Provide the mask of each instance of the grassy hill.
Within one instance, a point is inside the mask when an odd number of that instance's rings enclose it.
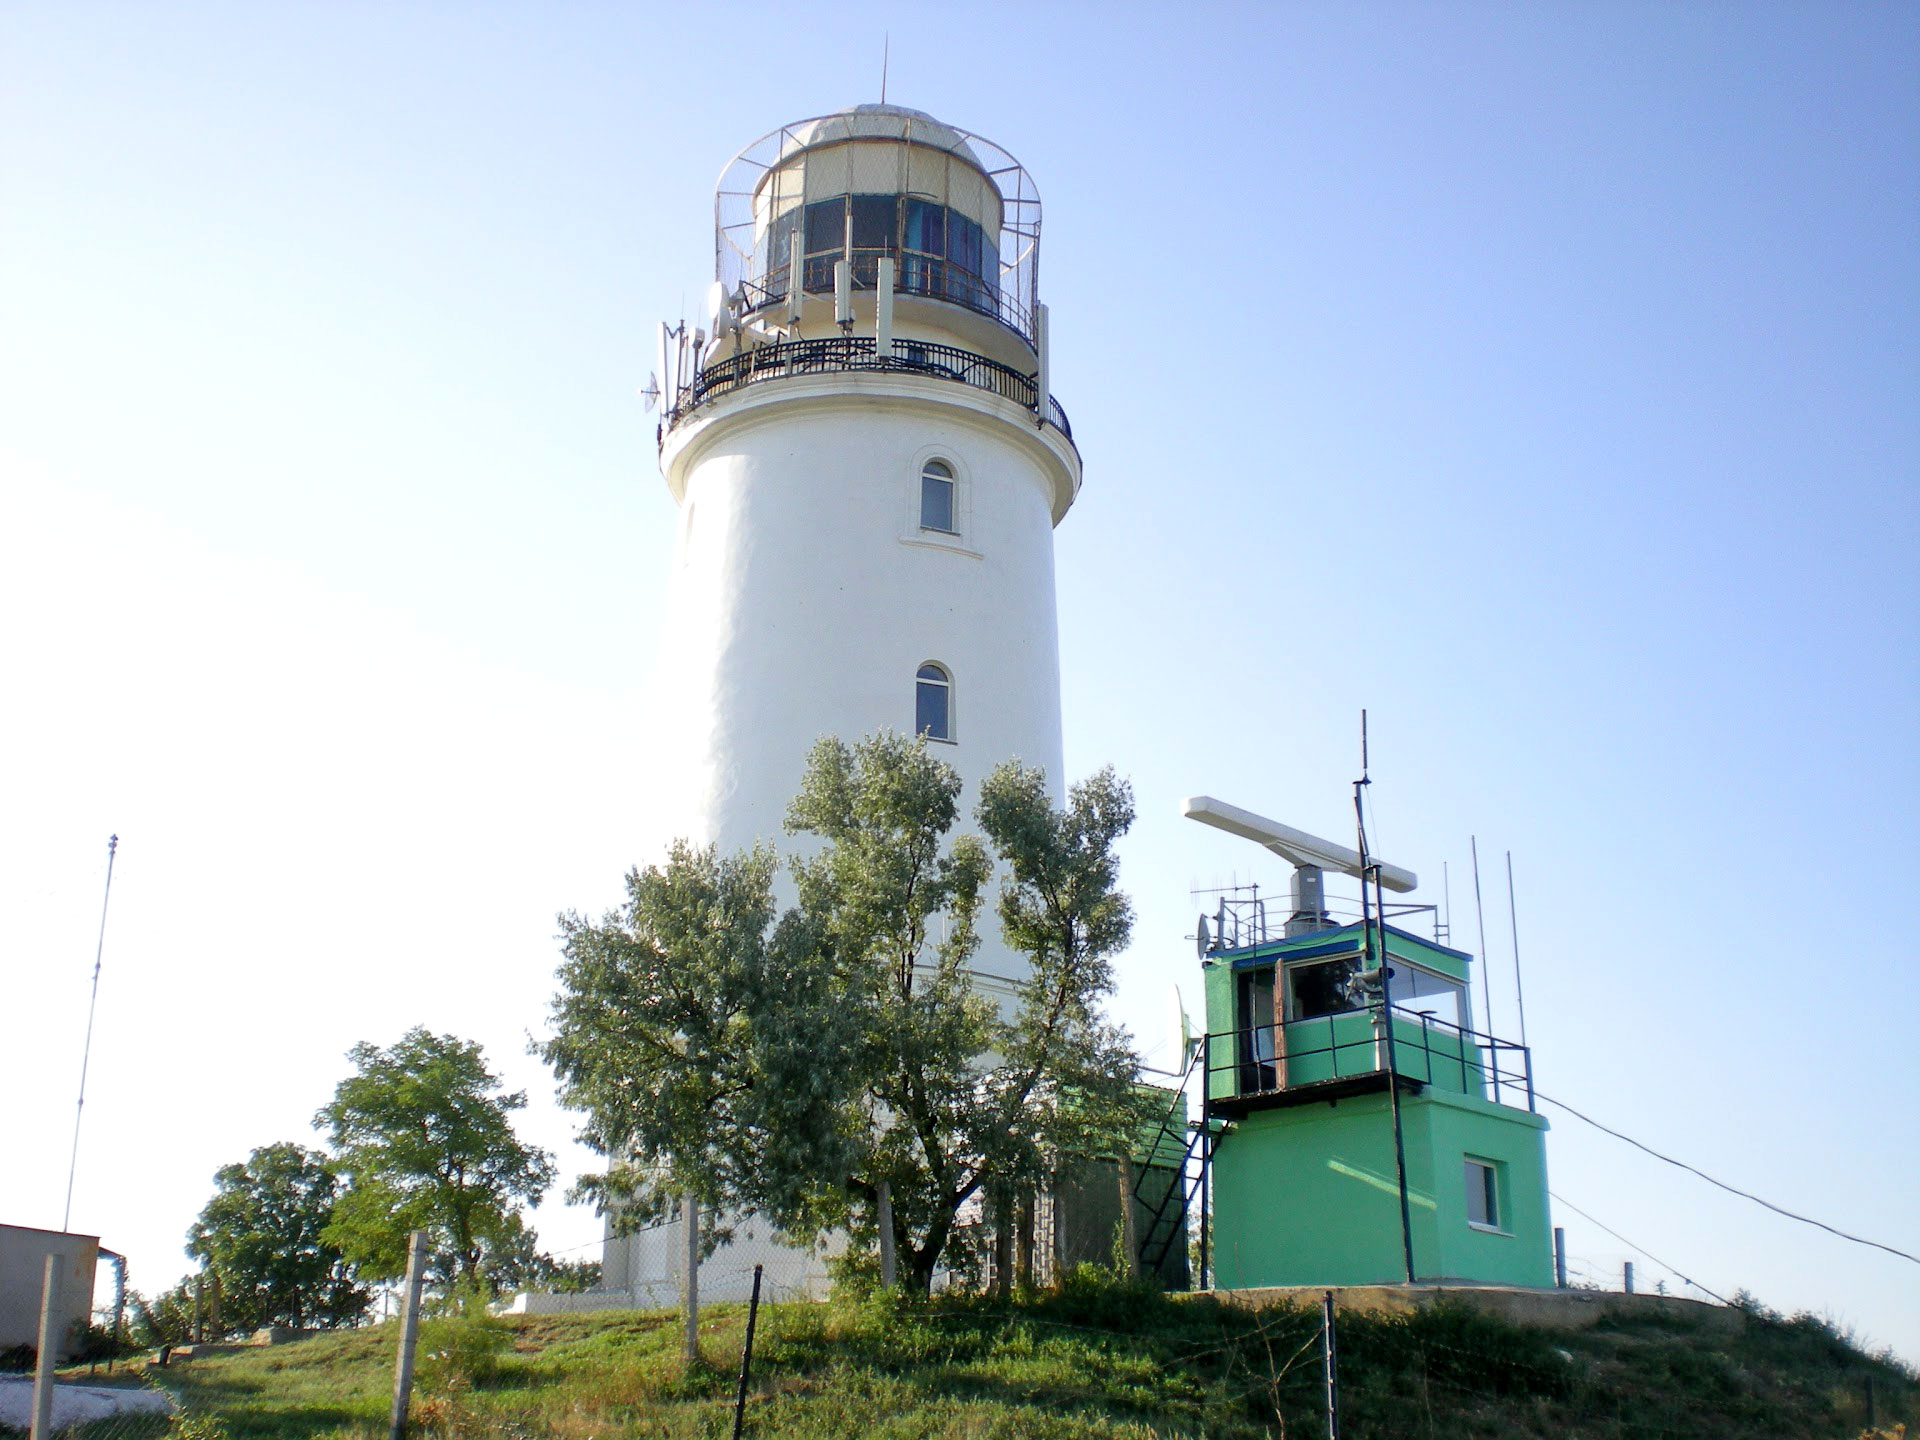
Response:
[[[762,1306],[745,1432],[756,1437],[1016,1437],[1051,1440],[1324,1436],[1317,1312],[1280,1308],[1257,1312],[1086,1280],[1062,1293],[1009,1304],[972,1298]],[[1753,1311],[1732,1332],[1675,1316],[1615,1317],[1581,1331],[1522,1329],[1466,1309],[1442,1306],[1413,1316],[1340,1318],[1339,1357],[1344,1436],[1495,1440],[1511,1437],[1590,1437],[1594,1440],[1857,1437],[1866,1429],[1869,1380],[1882,1436],[1920,1419],[1920,1386],[1911,1370],[1862,1353],[1822,1321]],[[745,1307],[722,1306],[703,1315],[705,1365],[689,1372],[679,1357],[680,1323],[672,1312],[442,1321],[425,1330],[415,1412],[422,1435],[502,1437],[697,1437],[729,1435]],[[264,1349],[196,1357],[156,1373],[194,1422],[218,1421],[231,1440],[385,1437],[396,1329],[390,1325]]]

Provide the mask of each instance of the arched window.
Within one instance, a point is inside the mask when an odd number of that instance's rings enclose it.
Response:
[[[952,681],[948,673],[938,664],[926,663],[918,669],[916,681],[916,732],[934,740],[952,741]]]
[[[955,482],[952,468],[942,460],[927,461],[921,473],[920,529],[956,535],[955,512]]]

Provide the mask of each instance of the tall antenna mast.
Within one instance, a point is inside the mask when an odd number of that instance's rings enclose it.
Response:
[[[1481,984],[1487,1029],[1486,1036],[1489,1046],[1493,1044],[1494,1029],[1491,1008],[1490,967],[1484,932],[1484,915],[1477,852],[1477,836],[1470,837],[1476,916],[1476,932],[1477,950],[1481,965]],[[1499,1097],[1500,1083],[1498,1064],[1491,1067],[1493,1085],[1496,1103]]]
[[[117,849],[117,833],[109,838],[109,858],[93,975],[82,1067],[65,1207],[61,1229],[66,1232],[70,1219],[82,1115],[84,1107],[86,1081],[90,1058],[91,1033],[96,1006],[104,943],[104,936],[114,859]]]
[[[1517,930],[1517,917],[1514,898],[1514,879],[1510,849],[1506,854],[1507,877],[1509,884],[1509,907],[1514,959],[1514,970],[1521,1043],[1524,1048],[1527,1044],[1527,1035],[1524,1006],[1524,999],[1521,981],[1520,957]]]
[[[890,32],[883,32],[883,64],[882,83],[880,95],[880,103],[884,105],[886,101],[888,67],[890,55]]]
[[[1362,972],[1377,975],[1379,986],[1379,1032],[1384,1041],[1400,1209],[1405,1283],[1416,1283],[1399,1079],[1394,1028],[1391,975],[1384,918],[1384,895],[1381,889],[1381,865],[1370,856],[1365,826],[1364,793],[1370,784],[1366,710],[1361,711],[1362,776],[1353,783],[1362,921]],[[1374,925],[1377,916],[1379,925],[1377,962],[1374,950]],[[1369,882],[1373,884],[1377,907],[1369,907]]]

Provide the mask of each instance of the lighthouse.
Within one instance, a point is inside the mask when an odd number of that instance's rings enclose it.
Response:
[[[729,852],[783,839],[783,821],[814,742],[827,735],[850,742],[883,730],[917,735],[962,778],[962,815],[992,768],[1016,757],[1060,785],[1062,750],[1052,534],[1079,492],[1081,464],[1064,409],[1050,394],[1047,314],[1038,290],[1042,206],[1030,175],[1000,146],[917,111],[881,103],[785,125],[742,150],[723,170],[716,195],[714,276],[702,321],[661,327],[658,359],[659,465],[678,512],[658,694],[654,846],[680,838]],[[757,1260],[786,1294],[824,1292],[822,1258],[779,1245],[764,1221],[744,1216],[721,1251],[699,1266],[703,1296],[743,1300]],[[607,1233],[603,1283],[638,1306],[672,1303],[689,1265],[683,1219],[624,1236]],[[978,990],[1010,1009],[1025,961],[989,933],[971,961]]]
[[[1047,313],[1038,288],[1042,205],[1029,174],[1000,146],[914,110],[877,103],[783,126],[741,151],[723,171],[716,196],[715,273],[703,326],[661,327],[659,466],[679,511],[663,652],[660,833],[730,850],[777,839],[811,745],[823,735],[851,741],[881,730],[920,734],[964,781],[963,809],[993,766],[1015,757],[1060,783],[1062,753],[1052,532],[1076,499],[1082,471],[1065,412],[1049,391]],[[981,987],[1004,997],[1022,965],[995,937],[985,937],[974,963]]]

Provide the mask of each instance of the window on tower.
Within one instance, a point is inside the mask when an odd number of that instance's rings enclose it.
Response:
[[[951,467],[938,459],[926,462],[921,474],[920,529],[948,534],[958,533],[955,521],[955,483]]]
[[[938,741],[952,742],[952,679],[940,665],[930,662],[918,668],[916,683],[916,733]]]

